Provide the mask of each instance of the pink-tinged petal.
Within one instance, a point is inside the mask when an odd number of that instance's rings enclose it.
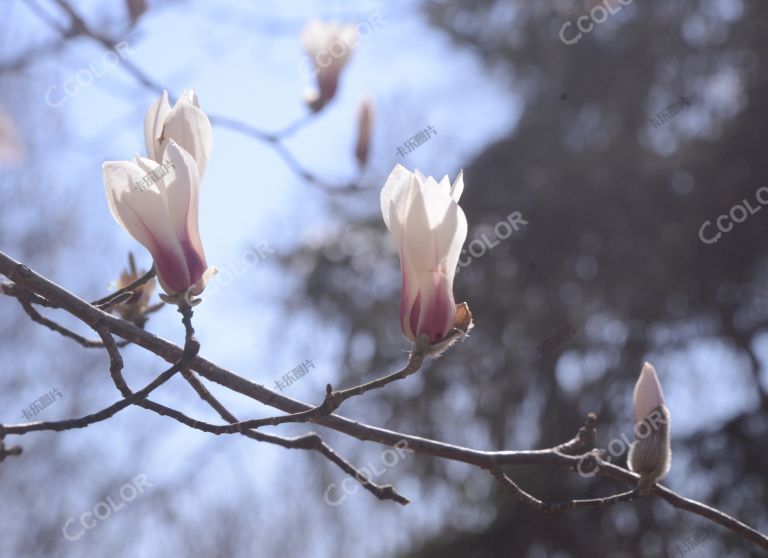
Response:
[[[200,180],[204,175],[212,147],[212,131],[211,124],[206,114],[196,105],[197,98],[194,92],[190,92],[179,99],[168,116],[165,125],[163,150],[170,140],[174,141],[191,155],[197,163]]]
[[[158,162],[161,155],[161,145],[163,138],[163,129],[166,120],[171,111],[167,93],[165,90],[160,98],[149,108],[145,116],[144,128],[145,140],[148,157]]]
[[[191,285],[184,253],[175,236],[169,217],[164,195],[155,187],[141,189],[136,186],[146,175],[145,171],[134,163],[126,161],[106,162],[103,166],[103,177],[108,204],[115,219],[139,242],[152,254],[160,282],[164,289],[171,294],[185,290]]]
[[[192,156],[171,140],[164,154],[164,160],[169,161],[172,166],[166,179],[169,216],[177,239],[185,255],[191,283],[196,283],[207,269],[207,265],[200,235],[198,218],[199,208],[199,179],[197,165]]]
[[[404,291],[401,300],[401,325],[404,335],[413,341],[415,341],[417,337],[421,304],[421,295],[417,289],[415,298],[409,303],[406,302]]]
[[[440,342],[451,332],[454,322],[455,304],[452,292],[452,287],[444,274],[438,272],[434,273],[419,273],[421,305],[419,311],[418,325],[415,332],[417,336],[422,333],[426,333],[429,337],[431,344]]]
[[[418,325],[419,309],[414,310],[414,307],[418,306],[419,288],[419,279],[417,270],[413,267],[407,250],[402,245],[399,249],[401,269],[402,285],[400,307],[400,316],[404,334],[414,341],[416,337],[415,332]],[[415,316],[412,321],[411,317],[415,311]]]
[[[663,392],[657,375],[653,366],[648,363],[645,363],[635,386],[633,398],[634,404],[636,422],[641,422],[657,407],[664,404]]]

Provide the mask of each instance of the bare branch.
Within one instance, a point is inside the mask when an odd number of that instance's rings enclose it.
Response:
[[[362,440],[374,441],[391,446],[406,443],[410,451],[465,463],[493,472],[504,466],[527,466],[534,465],[555,467],[578,472],[584,475],[597,475],[609,477],[635,489],[639,477],[630,471],[602,461],[594,452],[578,455],[562,453],[577,446],[572,441],[552,449],[520,451],[483,451],[457,446],[364,424],[338,415],[329,415],[315,419],[316,423]],[[36,273],[26,266],[0,252],[0,272],[18,285],[36,293],[90,325],[101,334],[115,334],[150,351],[166,360],[175,361],[183,352],[181,348],[127,322],[100,310]],[[189,368],[198,372],[208,379],[260,402],[290,413],[312,410],[314,407],[279,394],[228,371],[198,356],[189,362]],[[690,499],[686,499],[667,488],[657,484],[653,488],[652,494],[659,496],[675,507],[706,518],[727,528],[768,551],[768,537],[725,513]],[[194,420],[176,411],[146,400],[140,400],[136,404],[172,417],[189,426],[213,433],[221,433],[221,427]],[[575,438],[589,441],[589,419],[584,433]],[[629,496],[618,494],[607,503],[616,503]],[[113,347],[107,344],[107,350],[117,350]]]

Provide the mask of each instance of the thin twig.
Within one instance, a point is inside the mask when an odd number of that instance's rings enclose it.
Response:
[[[390,485],[380,486],[373,482],[342,457],[323,441],[320,436],[315,433],[309,433],[299,438],[289,439],[266,434],[250,429],[241,429],[240,434],[259,441],[274,443],[279,439],[283,447],[294,449],[316,450],[340,468],[347,474],[358,480],[364,488],[381,500],[393,500],[404,505],[408,504],[409,500],[401,495]],[[194,372],[189,370],[183,370],[183,375],[201,398],[217,411],[221,418],[232,424],[238,424],[238,420],[204,385]]]
[[[417,340],[411,351],[408,362],[401,370],[361,385],[335,392],[329,383],[326,387],[326,396],[321,404],[311,409],[291,414],[244,421],[231,425],[231,433],[243,428],[257,428],[268,425],[275,426],[280,424],[296,422],[310,422],[331,414],[345,401],[352,397],[361,395],[366,392],[381,388],[395,381],[403,379],[420,370],[424,360],[429,350],[429,338],[423,333]]]
[[[359,191],[363,189],[354,182],[340,185],[332,185],[322,180],[303,166],[283,142],[312,121],[313,112],[303,116],[281,129],[274,132],[268,132],[254,126],[228,117],[211,114],[207,115],[212,124],[223,128],[227,128],[265,143],[270,147],[297,176],[328,193],[339,194]],[[93,30],[67,0],[54,0],[70,18],[70,27],[65,30],[54,21],[36,12],[39,17],[54,29],[66,36],[80,36],[88,38],[98,43],[108,50],[115,50],[119,42]],[[145,73],[136,64],[123,57],[120,66],[145,88],[158,95],[165,91],[169,91],[169,97],[172,102],[177,98],[170,89],[157,82]]]
[[[62,335],[75,341],[85,348],[102,348],[105,346],[100,341],[89,339],[61,325],[54,321],[44,317],[40,314],[26,298],[18,297],[17,300],[30,318],[34,321]]]
[[[154,278],[156,275],[154,264],[148,272],[128,285],[106,296],[92,302],[91,304],[104,310],[105,310],[121,302],[121,298],[128,294],[132,294],[135,289],[143,285]]]
[[[571,509],[582,508],[592,508],[601,507],[622,502],[627,502],[640,498],[639,491],[635,489],[625,492],[602,498],[588,499],[583,499],[579,500],[575,499],[556,503],[547,503],[536,498],[521,488],[506,474],[499,469],[491,470],[492,475],[511,491],[513,495],[524,503],[538,510],[546,513],[559,512]]]
[[[35,431],[61,431],[84,428],[90,425],[110,418],[127,407],[140,401],[145,398],[154,390],[166,382],[178,372],[184,364],[183,359],[163,372],[154,380],[144,388],[134,393],[97,412],[79,418],[56,421],[40,421],[15,425],[3,425],[2,430],[7,434],[22,434]]]

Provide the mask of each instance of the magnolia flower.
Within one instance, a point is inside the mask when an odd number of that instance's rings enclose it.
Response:
[[[646,362],[634,389],[635,429],[635,439],[629,451],[628,461],[630,469],[640,475],[639,488],[641,494],[648,494],[654,484],[668,473],[671,464],[670,431],[670,414],[665,405],[661,386],[653,366]]]
[[[198,228],[199,178],[198,166],[192,156],[171,139],[163,152],[163,158],[170,167],[158,165],[155,161],[137,156],[131,161],[115,161],[103,163],[103,176],[109,208],[115,220],[152,254],[159,283],[169,296],[160,295],[164,300],[178,304],[194,304],[200,301],[191,299],[203,291],[207,281],[217,270],[207,266]]]
[[[358,135],[356,144],[355,155],[360,169],[363,169],[367,164],[370,148],[373,125],[374,110],[371,98],[365,98],[361,103],[358,115]]]
[[[311,20],[304,28],[302,32],[302,41],[306,51],[314,66],[317,79],[317,90],[312,89],[305,94],[305,98],[312,111],[316,112],[320,110],[335,96],[341,72],[349,59],[357,41],[357,34],[356,27],[352,24],[343,25],[337,22],[325,22],[317,20]]]
[[[162,156],[171,139],[192,156],[198,167],[198,177],[202,180],[212,146],[212,135],[211,124],[206,114],[201,110],[197,96],[193,90],[183,92],[172,109],[169,103],[167,92],[164,91],[162,95],[148,110],[145,117],[144,130],[148,158],[160,164],[164,162]]]
[[[399,252],[402,277],[400,316],[402,330],[409,339],[415,341],[420,334],[427,334],[434,353],[440,352],[458,338],[463,337],[472,326],[471,314],[465,302],[456,306],[453,294],[453,281],[461,248],[467,236],[467,220],[458,202],[463,190],[463,176],[460,172],[452,187],[446,175],[439,184],[433,177],[426,178],[418,171],[412,173],[398,164],[391,173],[381,193],[381,207],[384,220],[393,237]]]

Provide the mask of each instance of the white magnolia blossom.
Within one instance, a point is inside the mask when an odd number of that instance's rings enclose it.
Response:
[[[181,304],[193,304],[192,297],[199,295],[205,287],[207,281],[217,270],[207,266],[199,231],[198,218],[200,177],[197,164],[192,155],[171,139],[162,154],[167,166],[162,166],[153,160],[137,156],[131,161],[114,161],[103,163],[103,176],[109,208],[116,221],[152,254],[159,283],[169,296],[164,300]]]
[[[663,478],[669,471],[671,464],[670,429],[670,413],[665,405],[661,386],[654,367],[648,363],[645,363],[635,387],[633,396],[635,419],[635,438],[628,455],[629,468],[640,475],[639,489],[642,494],[649,493],[654,483]]]
[[[144,131],[148,157],[160,164],[164,162],[162,157],[169,142],[173,140],[182,148],[189,153],[197,164],[201,181],[202,179],[212,147],[212,133],[211,124],[207,116],[200,108],[198,97],[194,91],[188,90],[183,92],[172,109],[169,103],[167,92],[164,91],[160,98],[149,108],[145,116]]]
[[[422,333],[427,334],[431,345],[441,345],[463,335],[471,326],[471,315],[466,304],[455,305],[453,293],[453,283],[461,248],[466,239],[468,227],[466,217],[458,202],[463,190],[463,176],[460,172],[452,187],[447,176],[438,183],[434,178],[425,176],[418,171],[413,173],[398,164],[391,173],[381,193],[381,208],[385,223],[392,235],[399,252],[402,276],[400,316],[402,330],[409,339],[414,340]]]
[[[326,22],[318,20],[310,20],[303,29],[301,36],[304,47],[314,67],[317,80],[317,89],[311,89],[305,94],[305,98],[312,111],[319,111],[335,96],[338,86],[340,75],[342,70],[349,60],[357,42],[357,31],[354,24],[341,24],[337,22]]]

